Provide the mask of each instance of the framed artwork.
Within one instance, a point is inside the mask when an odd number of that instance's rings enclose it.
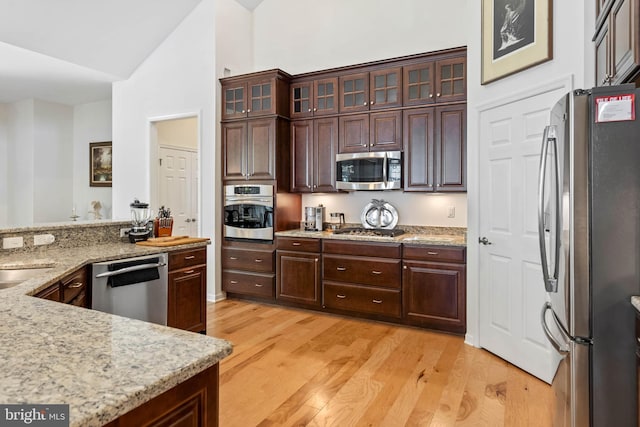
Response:
[[[90,175],[89,184],[93,187],[112,187],[112,141],[107,142],[98,142],[90,143],[90,148],[89,152],[90,158]]]
[[[552,0],[482,0],[482,74],[481,83],[486,84],[552,59]]]

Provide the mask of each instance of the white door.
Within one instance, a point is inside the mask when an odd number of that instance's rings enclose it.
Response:
[[[541,270],[537,223],[537,189],[541,142],[544,128],[549,122],[549,114],[552,107],[569,88],[565,85],[555,85],[552,89],[538,90],[481,108],[479,119],[480,132],[479,187],[479,235],[487,238],[486,244],[480,246],[479,310],[480,318],[479,345],[548,383],[552,382],[560,357],[551,347],[543,333],[540,320],[541,309],[546,299]]]
[[[174,220],[172,236],[198,236],[197,207],[197,178],[198,174],[197,165],[197,153],[189,150],[160,146],[159,151],[160,162],[159,171],[159,205],[170,209]]]

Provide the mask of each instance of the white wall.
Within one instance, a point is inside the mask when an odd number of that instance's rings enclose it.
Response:
[[[112,140],[112,104],[111,99],[101,101],[74,106],[73,114],[73,140],[74,144],[73,153],[73,204],[76,208],[76,213],[80,220],[91,220],[95,219],[93,214],[89,214],[91,206],[90,201],[100,201],[102,208],[100,212],[104,220],[112,217],[112,187],[90,187],[89,182],[90,169],[89,160],[89,143],[94,142],[104,142]]]
[[[9,165],[8,154],[7,123],[8,107],[4,104],[0,104],[0,224],[8,224],[8,208],[9,182],[8,163]]]
[[[215,5],[215,31],[216,79],[233,75],[237,75],[255,71],[253,64],[253,14],[234,0],[216,0]],[[225,75],[225,68],[230,71]]]
[[[291,74],[295,74],[437,50],[466,45],[468,34],[466,24],[467,0],[452,0],[444,2],[437,0],[349,0],[327,0],[320,2],[312,0],[265,0],[254,12],[254,71],[278,67]],[[354,192],[347,195],[303,195],[302,207],[317,205],[319,200],[333,211],[344,211],[347,222],[360,222],[360,212],[372,198],[382,198],[394,204],[399,212],[400,224],[463,227],[467,225],[467,203],[465,194],[439,194],[391,192]],[[456,218],[448,218],[448,206],[455,206]]]
[[[480,172],[478,162],[478,135],[481,124],[479,120],[481,106],[495,102],[509,95],[525,91],[551,81],[566,77],[571,77],[575,88],[593,86],[593,45],[591,41],[595,7],[593,0],[582,2],[553,1],[553,60],[486,85],[481,86],[481,2],[468,0],[467,8],[466,32],[468,36],[468,122],[468,173],[470,185],[468,191],[468,242],[475,242],[484,231],[480,229],[479,218],[478,181]],[[468,310],[467,341],[478,344],[478,325],[479,319],[478,292],[481,285],[478,281],[481,266],[479,264],[479,245],[469,244],[467,263],[467,292]]]
[[[73,201],[73,108],[69,106],[35,99],[34,104],[34,114],[33,145],[34,149],[33,192],[33,223],[47,223],[60,221],[69,217],[72,213]]]
[[[136,197],[143,201],[150,199],[150,144],[151,120],[176,115],[200,115],[199,133],[201,166],[200,211],[200,234],[218,242],[218,231],[214,223],[216,203],[215,184],[218,173],[215,149],[216,110],[215,105],[215,51],[214,0],[203,0],[133,74],[128,80],[115,83],[113,89],[113,218],[127,220],[130,216],[129,204]],[[214,250],[209,250],[208,255],[208,292],[211,299],[215,294],[215,272],[216,266]]]
[[[9,176],[8,181],[12,183],[8,192],[8,224],[12,226],[27,226],[33,224],[34,159],[33,161],[34,151],[33,143],[34,127],[34,100],[24,100],[7,105],[7,119],[8,159],[10,159],[7,170]]]

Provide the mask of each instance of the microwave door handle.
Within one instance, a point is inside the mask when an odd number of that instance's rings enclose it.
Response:
[[[552,283],[549,274],[549,270],[547,260],[547,252],[545,234],[544,212],[545,192],[547,160],[549,141],[548,135],[549,133],[549,126],[546,126],[543,133],[539,173],[538,204],[538,221],[539,243],[541,262],[541,266],[545,288],[547,292],[557,292],[557,282]]]
[[[546,312],[551,310],[553,320],[556,325],[561,332],[564,337],[569,341],[575,341],[575,339],[570,335],[566,329],[562,324],[557,316],[550,303],[546,302],[543,306],[541,313],[541,321],[544,333],[547,338],[556,351],[562,355],[566,355],[571,351],[567,343],[563,345],[558,342],[551,332],[547,324],[546,319]]]
[[[383,181],[385,184],[388,180],[388,169],[387,171],[388,165],[388,159],[386,153],[385,154],[383,158]]]

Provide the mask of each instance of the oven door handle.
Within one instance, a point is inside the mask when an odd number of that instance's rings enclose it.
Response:
[[[109,277],[131,272],[145,269],[162,267],[166,265],[166,263],[149,263],[151,264],[134,265],[136,266],[127,267],[117,270],[113,271],[109,271],[95,275],[96,278],[100,278]]]
[[[257,204],[262,206],[273,207],[273,199],[269,198],[225,198],[225,206],[235,205],[239,203],[242,204],[248,204],[246,203]]]

